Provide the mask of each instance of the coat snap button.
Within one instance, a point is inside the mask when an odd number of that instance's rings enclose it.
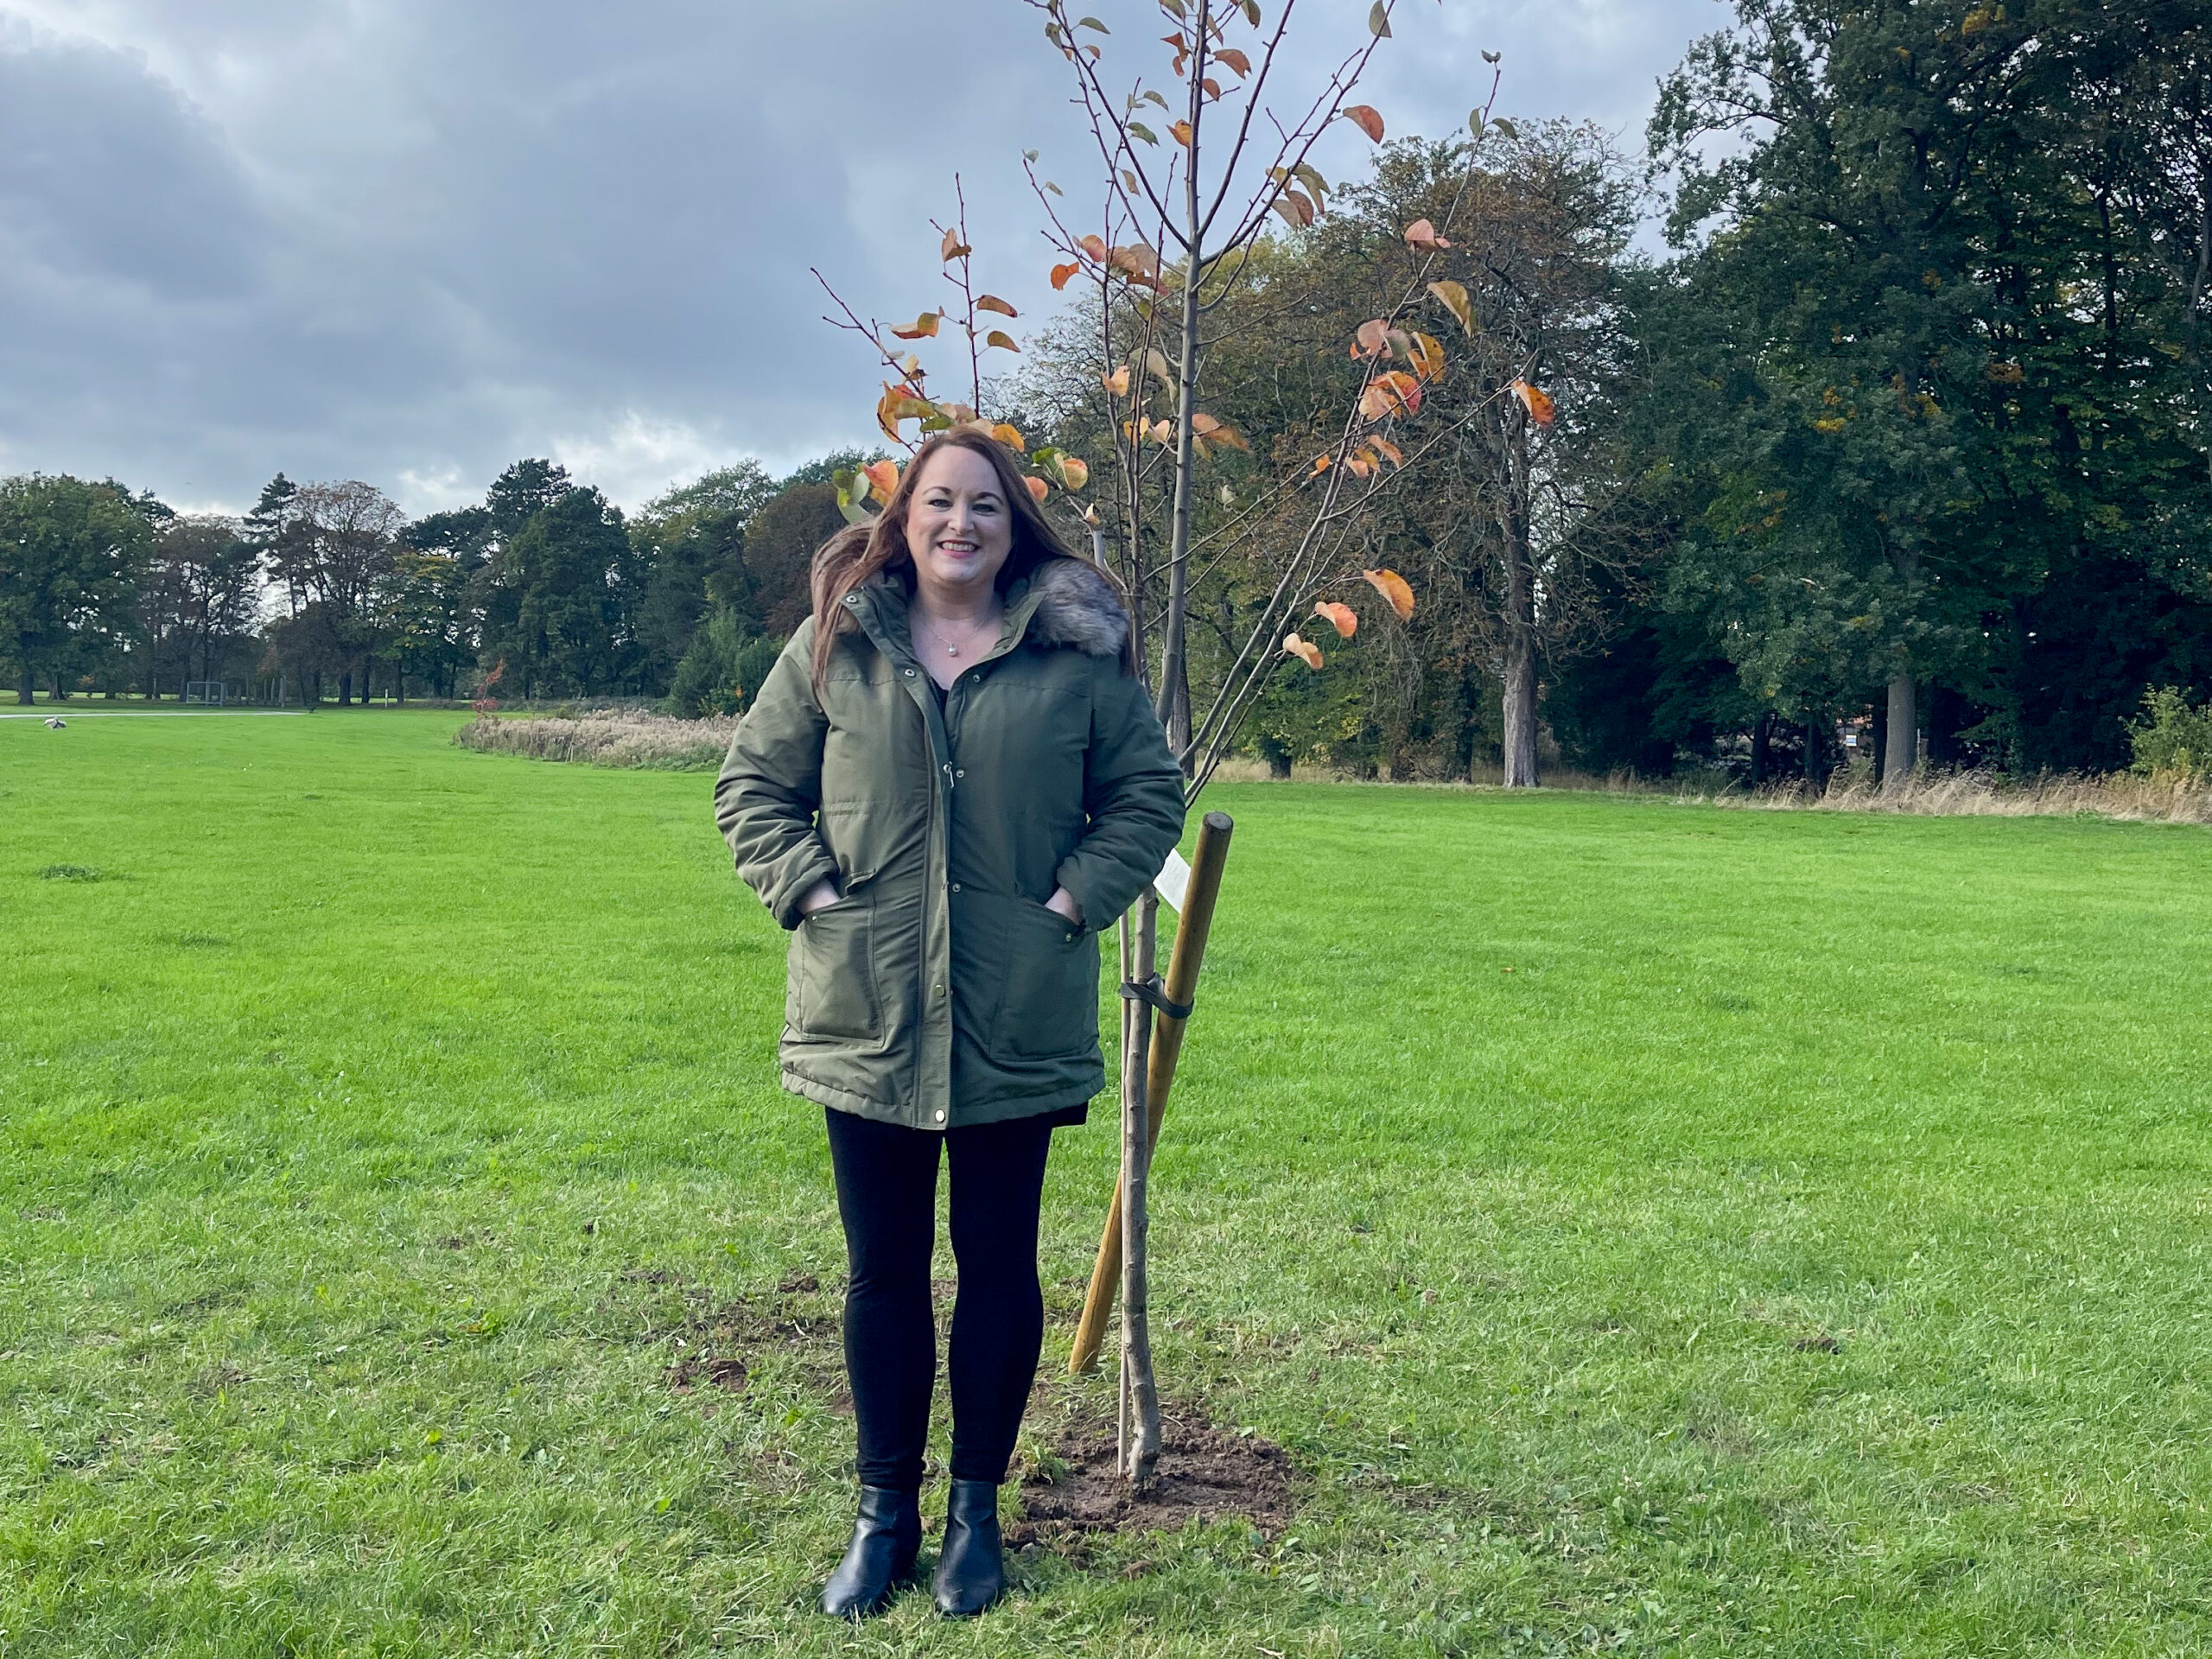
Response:
[[[935,1120],[938,1122],[943,1122],[945,1117],[945,1114],[944,1110],[940,1109],[934,1114]]]
[[[957,893],[962,891],[961,884],[956,882],[950,885],[950,892]]]
[[[912,668],[908,668],[903,671],[906,677],[914,677],[916,671]]]
[[[843,603],[849,607],[857,607],[859,601],[856,594],[849,594],[844,599]]]
[[[955,774],[957,778],[964,778],[964,769],[960,769],[956,771]]]

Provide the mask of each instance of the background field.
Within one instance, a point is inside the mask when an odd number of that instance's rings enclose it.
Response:
[[[1162,1371],[1185,1401],[1288,1446],[1302,1473],[1298,1520],[1271,1537],[1226,1525],[1025,1560],[1012,1604],[974,1626],[942,1626],[918,1597],[860,1633],[806,1611],[849,1517],[850,1430],[816,1349],[758,1347],[742,1393],[668,1386],[703,1309],[821,1278],[779,1305],[825,1316],[842,1264],[818,1122],[772,1087],[782,936],[729,874],[699,776],[607,772],[454,751],[453,714],[0,725],[0,1654],[656,1654],[681,1651],[1249,1654],[2202,1652],[2212,1642],[2205,1041],[2212,840],[2203,830],[2101,823],[1727,812],[1637,800],[1316,785],[1220,789],[1240,828],[1156,1189]],[[1061,1137],[1047,1198],[1048,1369],[1064,1350],[1111,1165],[1103,1118]]]

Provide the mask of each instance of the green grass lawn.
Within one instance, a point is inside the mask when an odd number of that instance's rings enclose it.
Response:
[[[772,1086],[783,938],[730,873],[701,777],[556,766],[447,747],[460,715],[327,712],[305,718],[0,725],[0,1655],[658,1654],[711,1651],[1178,1655],[2201,1653],[2212,1647],[2212,1300],[2205,1291],[2212,834],[2096,822],[1732,811],[1580,796],[1291,785],[1224,787],[1208,798],[1239,820],[1229,880],[1154,1188],[1161,1370],[1179,1401],[1286,1446],[1301,1472],[1297,1519],[1270,1536],[1229,1523],[1022,1560],[1014,1599],[973,1626],[943,1625],[918,1595],[857,1633],[808,1611],[849,1522],[851,1441],[825,1346],[753,1345],[743,1391],[669,1386],[706,1309],[821,1278],[777,1306],[828,1314],[842,1262],[818,1118]],[[1060,1138],[1046,1199],[1047,1370],[1062,1359],[1113,1163],[1105,1111]],[[1053,1410],[1106,1399],[1104,1379],[1054,1387]]]

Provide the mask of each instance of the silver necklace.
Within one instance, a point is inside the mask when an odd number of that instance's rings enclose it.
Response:
[[[948,656],[957,659],[961,653],[960,645],[935,624],[925,619],[920,619],[920,625],[925,631],[936,638],[938,642],[944,645]],[[985,629],[970,625],[969,631],[971,638],[969,642],[972,647],[973,636],[980,635]]]

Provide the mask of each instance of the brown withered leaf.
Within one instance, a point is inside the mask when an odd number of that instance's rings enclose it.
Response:
[[[1402,621],[1410,620],[1414,610],[1414,599],[1411,588],[1404,578],[1393,570],[1384,569],[1363,569],[1362,575],[1390,605]]]

